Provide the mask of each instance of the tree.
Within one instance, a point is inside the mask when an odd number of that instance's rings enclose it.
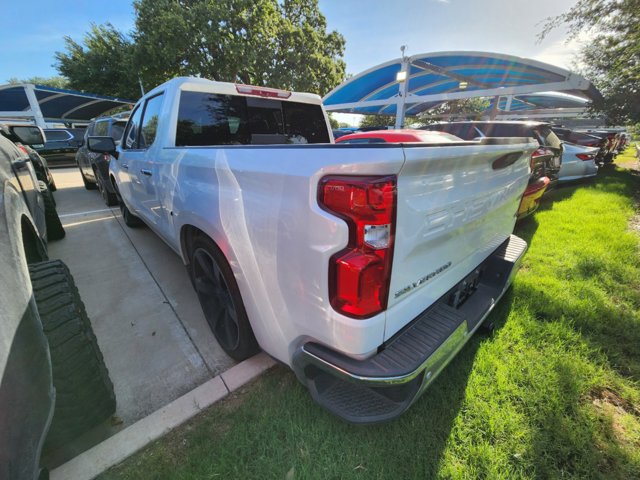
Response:
[[[176,76],[190,75],[225,81],[245,83],[324,94],[341,82],[345,75],[344,51],[345,41],[340,33],[327,31],[326,19],[320,11],[317,0],[134,0],[136,18],[134,30],[129,36],[119,32],[111,25],[93,25],[84,38],[84,46],[65,36],[66,52],[56,52],[58,71],[69,78],[71,88],[128,98],[138,98],[139,78],[148,89]]]
[[[328,115],[328,116],[331,128],[333,129],[337,129],[340,128],[340,124],[337,119],[334,118],[330,112]]]
[[[223,81],[238,82],[324,94],[342,81],[345,73],[345,65],[342,59],[345,41],[339,33],[326,31],[326,20],[319,10],[317,0],[219,0],[215,1],[195,0],[136,0],[134,4],[137,14],[135,39],[138,47],[137,55],[138,63],[144,67],[147,78],[158,84],[175,75],[197,75]]]
[[[444,102],[434,108],[424,112],[418,116],[418,123],[428,124],[438,121],[439,119],[454,120],[478,120],[482,115],[487,113],[490,103],[489,99],[485,98],[476,97],[471,98],[455,100]]]
[[[134,62],[134,55],[135,47],[130,38],[115,29],[110,23],[103,25],[92,24],[90,30],[84,37],[83,42],[84,46],[76,42],[68,36],[64,37],[67,52],[56,52],[57,68],[61,75],[69,79],[68,85],[71,89],[134,100],[140,97],[140,90],[138,82],[138,69]]]
[[[46,86],[50,87],[63,89],[68,88],[68,80],[61,76],[43,77],[37,76],[24,79],[19,79],[15,77],[10,78],[6,83],[13,84],[33,84]]]
[[[584,66],[583,74],[593,82],[603,95],[603,99],[592,101],[591,112],[605,114],[609,123],[615,124],[640,123],[640,0],[580,0],[569,11],[555,18],[549,18],[540,35],[540,41],[552,30],[562,25],[569,26],[570,39],[584,31],[592,33],[589,44],[582,48],[578,59]]]
[[[365,115],[362,119],[359,126],[361,128],[367,128],[378,127],[393,126],[395,123],[395,116],[383,115]]]

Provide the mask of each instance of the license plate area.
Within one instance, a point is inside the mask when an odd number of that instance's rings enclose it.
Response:
[[[480,282],[482,276],[483,270],[482,268],[478,268],[466,277],[455,287],[449,292],[447,304],[452,307],[457,309],[463,305],[465,301],[469,299],[476,291]]]

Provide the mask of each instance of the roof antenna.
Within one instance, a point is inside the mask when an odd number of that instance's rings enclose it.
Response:
[[[138,77],[139,83],[139,84],[141,92],[141,96],[144,96],[145,94],[145,93],[142,82],[140,76]]]

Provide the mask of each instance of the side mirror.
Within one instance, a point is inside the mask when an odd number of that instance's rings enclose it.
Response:
[[[28,146],[43,145],[46,141],[44,133],[40,127],[34,126],[25,126],[13,125],[8,127],[11,133],[18,141],[18,142]]]
[[[116,159],[118,156],[114,140],[108,136],[90,136],[87,140],[87,146],[88,150],[97,153],[113,155]]]

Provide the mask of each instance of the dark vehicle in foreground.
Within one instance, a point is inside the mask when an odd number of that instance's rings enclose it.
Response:
[[[548,177],[550,181],[548,189],[554,187],[558,181],[563,149],[562,142],[547,123],[527,121],[464,121],[460,122],[444,122],[432,124],[421,128],[426,130],[446,132],[466,140],[471,140],[486,137],[530,137],[535,139],[540,147],[531,155],[532,182],[543,177]]]
[[[40,457],[44,446],[52,448],[63,444],[109,417],[115,409],[115,399],[111,383],[83,304],[67,267],[60,260],[48,260],[46,244],[48,240],[44,201],[28,156],[6,137],[0,135],[0,270],[2,277],[0,284],[0,413],[0,478],[14,480],[48,478],[46,470],[42,468]],[[22,127],[13,131],[23,135],[21,143],[25,145],[44,141],[38,127]]]
[[[107,206],[112,206],[117,205],[117,199],[115,190],[112,184],[109,180],[109,163],[111,156],[107,154],[96,153],[88,150],[86,139],[90,136],[107,136],[112,138],[117,145],[120,142],[128,117],[116,116],[95,119],[87,128],[82,144],[78,149],[75,157],[85,188],[89,190],[98,189],[100,192]]]
[[[57,188],[52,174],[45,159],[33,148],[31,146],[22,144],[19,137],[16,136],[14,132],[15,127],[25,127],[21,125],[0,124],[0,134],[10,140],[21,150],[29,156],[38,180],[44,182],[48,189],[52,192],[56,191]]]
[[[82,137],[84,134],[84,129],[58,128],[44,129],[45,137],[45,143],[41,146],[34,146],[38,153],[47,159],[51,166],[69,166],[73,165],[75,159],[75,155],[82,141]]]

